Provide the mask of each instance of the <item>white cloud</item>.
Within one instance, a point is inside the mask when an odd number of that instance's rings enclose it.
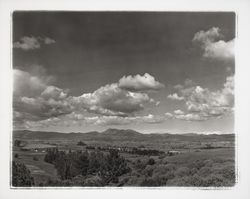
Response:
[[[200,86],[191,84],[186,84],[176,87],[179,96],[183,98],[188,113],[185,113],[179,110],[174,111],[174,115],[170,113],[166,113],[168,117],[173,118],[185,120],[189,120],[202,121],[212,118],[217,118],[233,112],[234,100],[234,76],[230,76],[226,78],[226,81],[222,89],[216,91],[212,91],[207,88],[203,88]],[[188,85],[193,85],[189,87]]]
[[[46,99],[51,99],[49,98],[56,99],[65,99],[67,96],[68,95],[67,92],[62,89],[58,88],[54,86],[48,86],[41,94],[42,97]]]
[[[189,114],[179,114],[174,117],[177,119],[189,121],[202,121],[207,120],[207,118],[200,116],[202,115],[191,113],[187,113]]]
[[[48,45],[48,44],[52,44],[55,43],[55,40],[52,39],[48,37],[44,38],[44,43]]]
[[[214,42],[216,41],[214,40],[216,40],[223,37],[221,33],[220,34],[220,29],[217,27],[213,27],[206,31],[203,31],[203,30],[196,33],[195,34],[193,40],[195,42],[200,42],[202,46],[203,45],[207,43]]]
[[[205,50],[203,56],[208,58],[212,58],[220,60],[229,60],[234,58],[234,39],[227,42],[226,42],[222,40],[212,43],[207,44],[207,45],[204,50]]]
[[[36,96],[40,94],[47,86],[47,84],[50,80],[49,78],[42,76],[36,76],[24,71],[16,69],[13,70],[14,80],[14,95],[23,96]]]
[[[141,91],[154,90],[158,90],[164,87],[164,85],[157,81],[156,81],[154,77],[147,73],[146,73],[142,76],[138,74],[134,76],[128,75],[130,76],[123,76],[119,81],[118,85],[120,88],[132,91]]]
[[[20,113],[19,116],[15,114],[13,117],[14,121],[34,121],[43,120],[52,117],[58,117],[56,116],[67,114],[71,112],[72,108],[68,100],[67,96],[67,92],[57,87],[48,85],[51,81],[51,77],[41,73],[40,75],[38,71],[43,71],[41,70],[35,70],[36,75],[31,74],[22,70],[14,69],[13,72],[14,78],[13,101],[13,105],[14,111]]]
[[[115,84],[110,84],[105,86],[98,89],[92,93],[85,93],[82,95],[78,97],[74,97],[73,100],[76,104],[85,108],[90,112],[99,113],[99,114],[108,115],[112,115],[125,116],[132,113],[139,111],[143,109],[145,103],[150,102],[150,100],[149,96],[145,93],[137,93],[125,90],[122,89],[118,87],[118,85],[114,83]]]
[[[31,50],[39,49],[41,47],[41,43],[48,45],[51,44],[55,43],[55,40],[51,39],[52,38],[46,37],[45,38],[30,36],[32,37],[25,36],[21,38],[20,37],[20,41],[14,42],[13,47],[15,48],[19,48],[26,51]]]
[[[184,97],[177,96],[179,95],[177,93],[171,94],[166,97],[172,100],[175,100],[179,101],[184,100]]]
[[[70,96],[66,90],[50,85],[50,78],[46,77],[46,75],[39,75],[39,72],[34,75],[30,74],[30,73],[15,69],[14,72],[14,95],[13,106],[15,114],[14,115],[14,122],[26,124],[28,120],[30,125],[34,122],[44,121],[53,117],[67,117],[69,121],[94,121],[86,118],[83,115],[84,110],[85,111],[99,115],[98,120],[99,123],[126,123],[134,121],[139,121],[149,123],[153,123],[162,122],[161,118],[150,115],[142,117],[138,117],[134,116],[136,112],[143,110],[146,104],[151,103],[155,105],[159,105],[159,102],[155,102],[155,100],[149,97],[147,93],[139,92],[133,92],[119,87],[117,83],[109,84],[98,89],[92,93],[84,93],[80,96]]]
[[[40,48],[40,44],[37,38],[33,37],[29,37],[25,36],[21,38],[20,41],[15,42],[13,45],[14,48],[20,48],[24,50],[31,50],[38,49]]]
[[[219,28],[218,27],[214,27],[206,31],[200,31],[195,34],[193,40],[193,42],[198,44],[203,50],[203,56],[207,58],[210,58],[218,60],[230,60],[234,59],[234,46],[235,40],[233,39],[228,41],[220,40],[224,37],[221,33]]]
[[[176,110],[173,112],[177,115],[183,115],[185,113],[181,110]]]
[[[175,116],[171,113],[168,112],[164,114],[167,116],[165,117],[169,118],[173,118]]]

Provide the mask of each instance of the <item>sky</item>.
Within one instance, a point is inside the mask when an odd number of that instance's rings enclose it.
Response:
[[[13,129],[22,129],[48,131],[73,132],[103,131],[108,128],[133,129],[143,133],[234,133],[234,68],[235,14],[231,12],[213,12],[207,13],[179,12],[13,12],[13,74],[14,78],[13,93]]]

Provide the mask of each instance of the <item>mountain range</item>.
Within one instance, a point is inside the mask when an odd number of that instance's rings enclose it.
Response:
[[[73,133],[65,133],[55,132],[39,131],[21,130],[17,130],[13,131],[13,139],[39,139],[43,140],[58,139],[81,140],[123,140],[140,141],[149,140],[147,141],[154,140],[172,140],[172,139],[176,140],[193,141],[201,139],[217,140],[217,141],[221,140],[225,140],[234,138],[234,134],[198,134],[194,133],[182,134],[172,134],[168,133],[160,134],[159,133],[143,134],[133,130],[129,129],[116,129],[110,128],[102,132],[93,131],[85,133],[79,133],[81,132]]]

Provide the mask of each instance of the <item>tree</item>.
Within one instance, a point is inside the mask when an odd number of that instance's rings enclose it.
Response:
[[[155,160],[152,158],[151,157],[148,161],[148,165],[154,165],[155,164]]]
[[[106,160],[102,166],[101,169],[101,176],[104,181],[106,184],[111,183],[117,183],[118,181],[118,177],[129,172],[131,170],[128,166],[126,160],[122,157],[120,156],[117,150],[110,150],[108,155],[106,156]]]
[[[86,144],[84,142],[80,141],[76,144],[79,146],[85,146]]]
[[[30,172],[24,164],[13,161],[12,164],[12,185],[16,187],[25,187],[34,185],[34,181],[33,177],[32,177]]]
[[[14,142],[14,146],[20,147],[21,145],[21,141],[19,140],[15,140]]]

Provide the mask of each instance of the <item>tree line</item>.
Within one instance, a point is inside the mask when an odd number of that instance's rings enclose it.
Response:
[[[44,157],[44,161],[53,164],[57,170],[58,174],[62,180],[71,180],[76,177],[83,176],[83,177],[92,176],[98,176],[101,180],[103,186],[104,186],[110,183],[117,183],[120,176],[129,172],[130,168],[127,162],[124,158],[119,155],[118,151],[114,150],[110,150],[107,154],[99,151],[90,151],[92,152],[85,151],[81,151],[73,152],[69,151],[69,153],[64,152],[57,149],[50,149]]]

